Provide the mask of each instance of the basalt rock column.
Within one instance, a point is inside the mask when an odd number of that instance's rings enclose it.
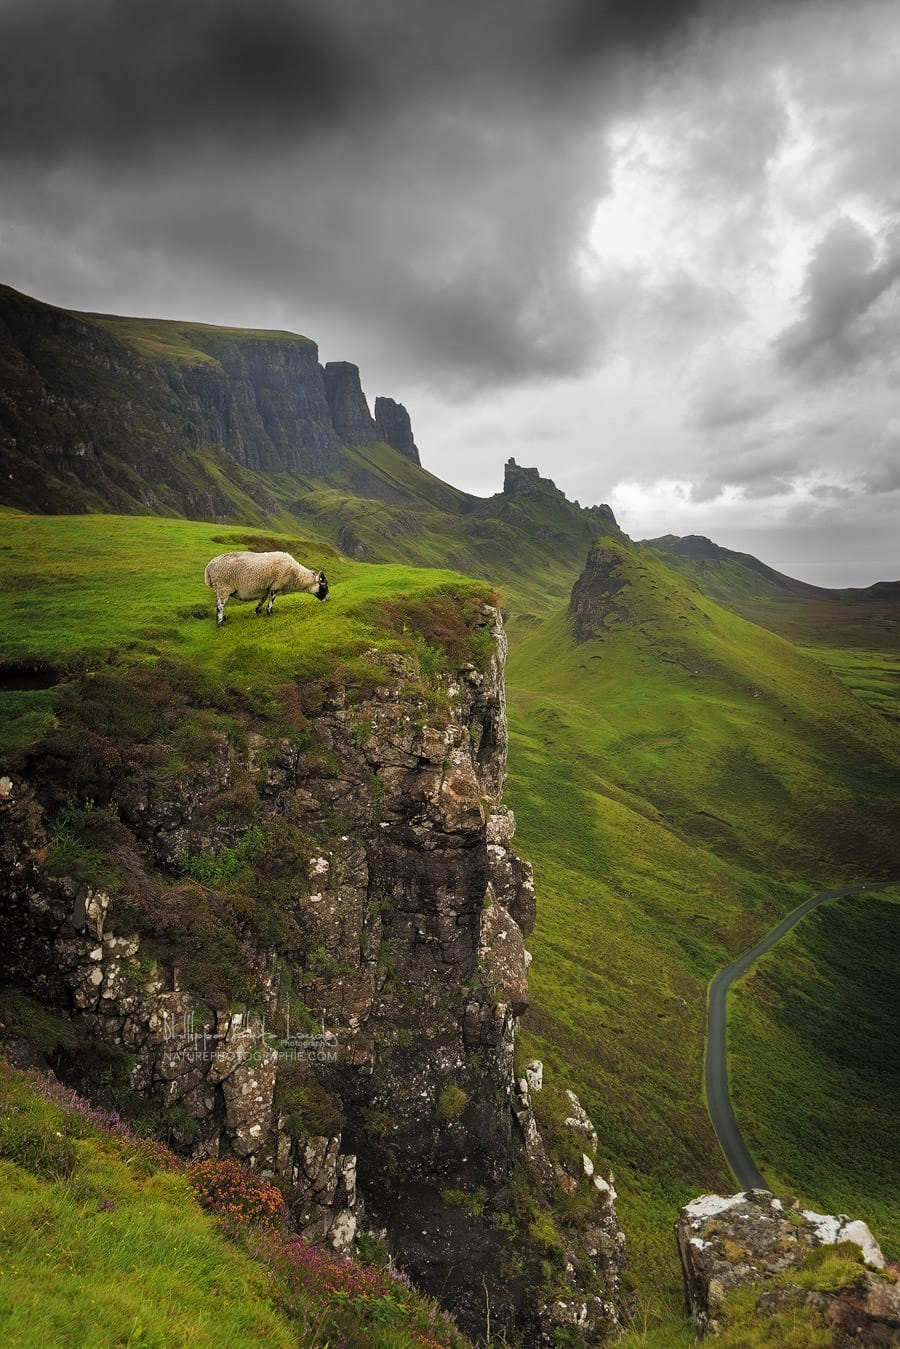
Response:
[[[348,445],[374,444],[379,438],[378,428],[371,415],[360,381],[359,367],[349,362],[328,362],[324,368],[325,389],[332,425],[340,440]]]
[[[404,406],[387,397],[377,397],[375,401],[375,420],[380,438],[416,464],[421,463],[418,449],[414,441],[409,414]]]

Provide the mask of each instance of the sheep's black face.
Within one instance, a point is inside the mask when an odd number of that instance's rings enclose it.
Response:
[[[318,587],[315,592],[316,597],[321,601],[328,599],[329,590],[326,578],[324,572],[320,572],[318,576]]]

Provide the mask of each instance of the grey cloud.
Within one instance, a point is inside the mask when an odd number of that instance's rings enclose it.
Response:
[[[735,17],[723,0],[466,0],[427,6],[416,0],[190,0],[89,0],[0,0],[0,167],[5,189],[0,251],[16,268],[3,278],[81,276],[86,308],[128,308],[189,314],[195,301],[220,293],[238,322],[259,323],[265,311],[319,339],[335,333],[351,360],[373,348],[403,365],[406,379],[465,389],[581,372],[605,357],[626,310],[664,345],[686,347],[728,319],[722,298],[687,280],[653,296],[621,274],[588,283],[576,263],[608,172],[605,132],[615,114],[637,107],[653,76],[681,59],[678,43],[708,24],[729,25]],[[705,183],[752,177],[777,129],[762,97],[749,117],[722,83],[713,133],[689,146]],[[78,300],[37,286],[41,298],[78,306]],[[779,6],[759,0],[742,8],[742,18]]]
[[[256,144],[262,153],[352,119],[364,139],[396,109],[431,103],[447,90],[464,106],[474,96],[484,105],[512,89],[532,101],[570,101],[582,66],[609,60],[624,48],[647,51],[666,39],[703,5],[701,0],[506,0],[486,6],[476,0],[425,6],[418,0],[332,0],[326,5],[304,0],[100,0],[74,7],[68,0],[5,0],[0,12],[0,146],[17,158],[65,156],[68,152],[119,160],[198,142]]]
[[[164,145],[182,151],[196,139],[263,144],[308,136],[313,129],[342,116],[371,93],[371,69],[336,26],[323,20],[320,9],[273,0],[256,0],[252,6],[233,0],[193,0],[187,5],[171,0],[98,0],[74,7],[65,0],[12,0],[0,12],[0,147],[12,159],[53,161],[74,154],[113,162],[151,155]]]
[[[737,381],[733,384],[720,384],[702,393],[696,403],[691,423],[697,429],[703,431],[718,431],[724,428],[731,428],[756,420],[772,410],[773,394],[770,387],[754,387],[743,381]]]
[[[867,467],[861,476],[866,492],[881,496],[900,491],[900,443],[895,441],[892,447],[883,451],[875,461]]]
[[[877,261],[875,242],[861,226],[843,215],[821,239],[808,265],[802,296],[803,312],[799,321],[781,335],[776,348],[782,367],[797,369],[804,368],[814,377],[824,377],[845,369],[852,369],[860,360],[866,347],[865,336],[857,326],[881,297],[886,295],[900,278],[900,251],[895,249],[883,260]]]
[[[0,0],[0,170],[7,191],[0,251],[14,238],[16,271],[3,279],[52,275],[66,256],[70,275],[92,276],[98,283],[85,307],[122,309],[124,293],[145,296],[153,276],[161,277],[166,312],[220,286],[237,310],[254,295],[260,308],[281,305],[314,338],[319,315],[339,316],[352,358],[359,331],[405,361],[410,379],[436,374],[461,388],[583,370],[602,348],[621,296],[584,282],[575,260],[607,172],[602,132],[623,84],[614,59],[624,49],[649,50],[697,11],[699,0],[669,0],[661,6],[617,0],[587,9],[581,0],[505,0],[424,7],[418,0],[333,0],[326,6],[300,0],[98,0],[75,8],[65,0]],[[590,37],[576,53],[573,37],[590,11]],[[42,299],[71,302],[36,287]]]

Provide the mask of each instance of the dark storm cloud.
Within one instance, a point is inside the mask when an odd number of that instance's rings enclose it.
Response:
[[[783,367],[805,369],[814,377],[826,378],[856,366],[869,349],[871,333],[866,331],[864,321],[879,301],[893,289],[900,278],[900,255],[895,249],[879,260],[874,239],[854,220],[844,216],[835,222],[819,243],[808,264],[802,295],[803,312],[800,320],[783,334],[778,343],[778,352]]]
[[[326,120],[344,116],[353,100],[364,98],[371,82],[366,64],[334,25],[326,24],[313,6],[304,7],[278,0],[257,0],[250,5],[228,0],[126,0],[94,0],[76,6],[61,0],[7,0],[0,12],[0,147],[13,158],[51,160],[73,153],[111,160],[201,138],[221,140],[302,137]]]
[[[332,0],[327,4],[287,0],[106,0],[5,0],[0,9],[0,139],[6,153],[27,157],[66,155],[67,149],[108,159],[199,139],[233,143],[263,137],[295,143],[323,125],[359,115],[369,128],[399,107],[432,101],[448,86],[461,96],[479,86],[495,96],[506,88],[530,92],[531,98],[565,93],[567,75],[624,47],[648,49],[676,30],[699,8],[700,0],[569,0],[506,0],[490,5],[463,0],[450,5],[423,6],[419,0]]]
[[[615,279],[589,279],[578,265],[594,207],[607,186],[606,130],[615,115],[637,106],[656,66],[706,12],[722,16],[725,0],[468,0],[432,5],[413,0],[85,0],[0,0],[0,171],[6,206],[0,218],[0,272],[14,259],[12,281],[60,303],[95,309],[136,307],[190,316],[194,305],[216,291],[228,298],[230,320],[256,324],[267,311],[319,338],[323,316],[338,317],[352,359],[366,334],[416,378],[472,387],[583,371],[602,357],[627,298]],[[85,300],[43,291],[42,279],[63,273],[82,278]]]

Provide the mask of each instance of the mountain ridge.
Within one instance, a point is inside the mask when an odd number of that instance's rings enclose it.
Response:
[[[422,466],[407,409],[379,394],[372,417],[357,367],[348,361],[319,364],[316,343],[300,335],[64,311],[0,286],[0,504],[32,512],[152,514],[315,534],[357,560],[448,566],[507,585],[518,609],[544,611],[546,582],[553,602],[565,597],[598,530],[617,526],[609,506],[581,507],[535,470],[509,462],[501,492],[482,499],[444,482]]]

